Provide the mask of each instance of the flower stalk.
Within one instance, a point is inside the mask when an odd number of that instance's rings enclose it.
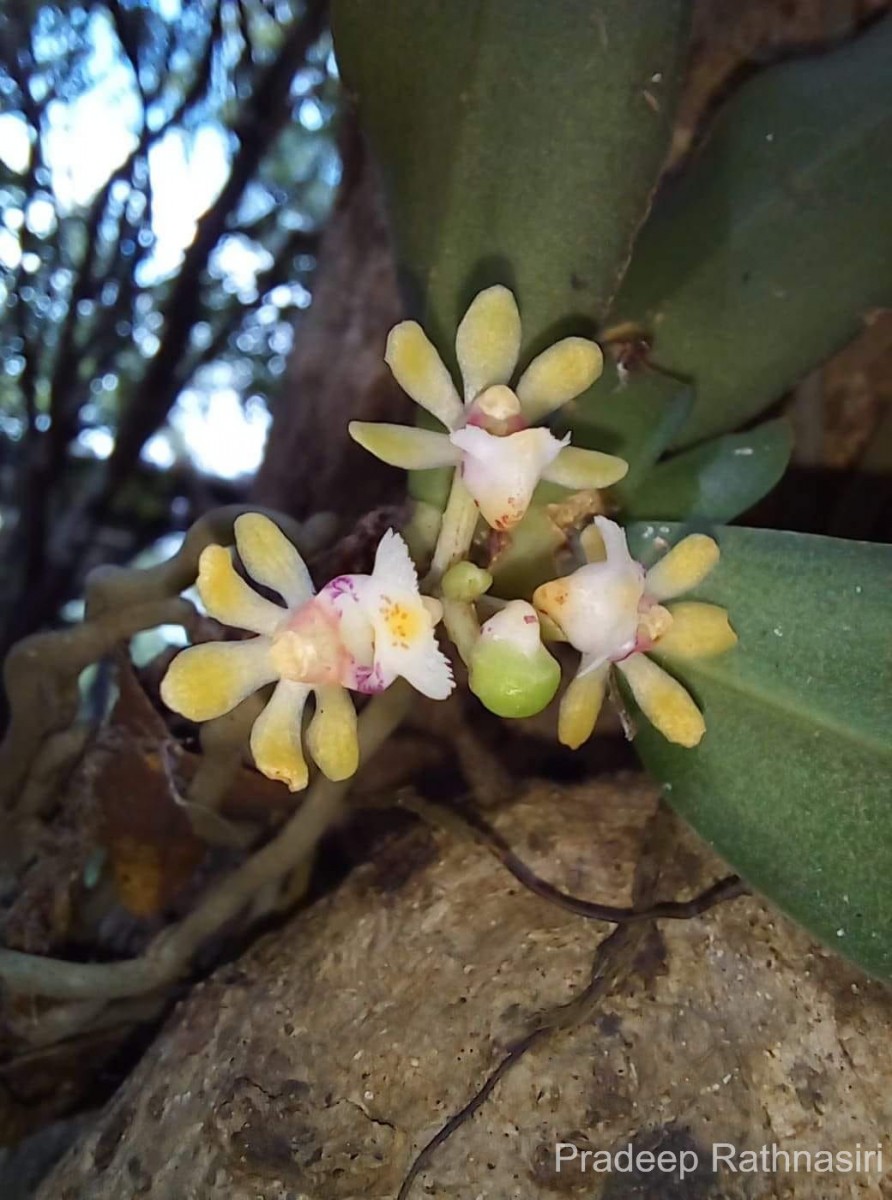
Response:
[[[460,474],[457,470],[454,474],[448,502],[446,506],[428,574],[423,582],[426,588],[433,589],[438,586],[443,576],[450,567],[466,558],[471,546],[479,515],[475,502],[465,486]]]

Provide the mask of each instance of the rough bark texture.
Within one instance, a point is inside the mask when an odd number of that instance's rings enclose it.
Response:
[[[365,514],[380,503],[404,496],[404,473],[385,466],[350,441],[346,429],[348,420],[412,420],[411,404],[396,385],[382,359],[387,332],[402,317],[392,257],[374,166],[354,125],[348,119],[342,140],[344,173],[338,201],[323,237],[313,291],[313,302],[299,331],[292,360],[290,380],[276,409],[264,459],[252,492],[256,502],[301,516],[328,510],[349,518]]]
[[[44,1183],[40,1200],[102,1200],[136,1195],[156,1200],[304,1200],[395,1196],[414,1156],[450,1115],[463,1107],[536,1018],[580,994],[607,927],[566,913],[523,890],[480,847],[417,829],[397,840],[332,896],[256,946],[237,966],[224,969],[187,999],[91,1133]],[[889,1042],[889,996],[752,898],[721,903],[702,917],[643,926],[614,944],[607,993],[569,1028],[547,1034],[506,1074],[477,1113],[436,1150],[410,1190],[414,1197],[602,1196],[607,1198],[882,1197],[891,1182],[874,1175],[712,1175],[711,1143],[834,1151],[874,1145],[887,1134],[892,1113],[887,1065],[877,1051]],[[629,777],[565,791],[534,785],[497,818],[499,826],[530,865],[569,891],[619,904],[628,903],[635,867],[657,803],[651,786]],[[553,1168],[556,1141],[603,1149],[625,1146],[699,1149],[702,1169],[682,1182],[652,1176],[592,1176]],[[686,831],[672,835],[658,894],[665,898],[701,886],[723,870]]]

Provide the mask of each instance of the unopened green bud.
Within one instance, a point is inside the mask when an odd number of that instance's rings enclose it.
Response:
[[[490,711],[502,717],[519,718],[532,716],[543,710],[555,695],[560,682],[560,666],[541,643],[538,618],[532,606],[526,601],[513,601],[483,625],[480,637],[471,656],[469,684],[472,691]]]
[[[492,577],[489,572],[467,561],[461,561],[449,568],[442,580],[441,587],[444,598],[471,604],[487,591],[492,583]]]

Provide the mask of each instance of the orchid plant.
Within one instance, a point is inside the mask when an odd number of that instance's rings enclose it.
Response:
[[[411,467],[412,546],[443,606],[444,628],[468,667],[469,687],[486,706],[505,717],[525,716],[556,696],[560,660],[571,675],[549,713],[561,742],[580,747],[591,734],[604,698],[618,707],[634,747],[673,805],[755,887],[823,940],[880,976],[892,973],[890,693],[875,651],[890,640],[887,547],[731,525],[775,486],[786,468],[793,440],[786,421],[757,417],[890,302],[892,247],[886,202],[888,117],[885,76],[892,20],[881,20],[849,43],[764,70],[733,94],[692,156],[656,189],[671,141],[689,37],[689,0],[610,0],[549,5],[483,0],[472,23],[462,7],[428,0],[335,0],[333,23],[342,76],[381,166],[400,276],[410,311],[436,351],[406,370],[402,338],[421,346],[419,326],[398,327],[385,351],[398,382],[446,427],[413,440],[361,425],[353,435],[384,460]]]
[[[463,600],[456,582],[473,566],[461,558],[471,550],[478,517],[504,539],[523,520],[540,478],[573,490],[606,488],[624,477],[627,463],[613,456],[570,446],[570,434],[558,441],[548,429],[527,424],[556,410],[593,383],[602,366],[598,344],[581,338],[564,339],[540,354],[520,377],[515,394],[507,385],[517,362],[521,321],[514,296],[502,285],[478,294],[458,328],[456,348],[466,392],[463,406],[443,363],[417,323],[403,322],[389,334],[386,359],[395,376],[417,403],[453,430],[450,435],[389,425],[351,423],[353,438],[394,465],[420,468],[453,464],[456,478],[432,560],[449,563],[445,592],[438,572],[430,576],[436,594],[421,595],[415,566],[401,534],[389,529],[378,545],[372,574],[339,575],[315,592],[303,559],[274,522],[261,513],[244,514],[234,521],[235,550],[248,577],[279,595],[282,605],[260,595],[237,573],[230,550],[212,543],[200,555],[197,587],[209,615],[255,636],[245,640],[202,643],[176,656],[162,682],[161,697],[170,708],[196,722],[217,718],[269,683],[276,686],[251,731],[251,751],[259,771],[296,791],[306,787],[309,776],[303,748],[302,717],[311,692],[316,706],[306,732],[307,750],[322,772],[332,781],[351,777],[359,763],[355,710],[347,692],[377,694],[401,676],[429,699],[445,700],[454,688],[453,671],[433,632],[447,606],[463,609],[465,636],[457,637],[457,648],[470,669],[473,692],[500,716],[532,716],[550,703],[560,682],[559,666],[542,643],[541,615],[549,620],[552,635],[564,638],[583,654],[579,671],[560,704],[559,738],[578,748],[592,732],[612,663],[623,674],[640,709],[667,740],[688,748],[698,744],[706,729],[701,714],[682,685],[645,656],[655,646],[670,655],[721,654],[737,641],[723,610],[700,602],[669,609],[659,603],[699,585],[719,557],[718,545],[700,534],[686,537],[648,571],[630,557],[624,533],[616,523],[600,516],[579,535],[587,563],[568,576],[538,586],[531,600],[494,601],[499,610],[480,627],[477,609],[493,577],[481,571]]]
[[[874,652],[888,634],[888,556],[884,547],[731,525],[778,482],[790,458],[791,432],[784,420],[753,421],[889,299],[889,223],[878,168],[890,20],[820,57],[766,69],[733,95],[698,152],[651,203],[670,140],[687,42],[689,0],[603,0],[595,22],[584,0],[557,5],[482,0],[479,19],[433,0],[334,0],[333,25],[341,73],[381,167],[408,314],[382,341],[381,353],[399,386],[422,409],[419,427],[352,421],[350,436],[384,462],[409,471],[414,514],[406,529],[385,535],[371,575],[320,581],[316,595],[280,532],[252,517],[236,529],[236,551],[247,575],[281,595],[285,608],[251,596],[227,549],[209,548],[200,586],[210,612],[254,639],[186,650],[172,666],[163,691],[169,704],[199,721],[256,688],[276,684],[252,737],[258,767],[299,790],[307,780],[299,720],[311,691],[315,710],[303,742],[322,771],[339,778],[357,767],[354,695],[387,688],[398,675],[435,700],[464,683],[489,710],[508,720],[548,710],[559,741],[578,749],[590,738],[605,699],[616,705],[635,747],[675,807],[756,887],[825,941],[880,975],[892,971],[889,715]],[[290,577],[259,566],[250,530],[276,544]]]
[[[688,38],[689,0],[584,0],[478,0],[472,22],[464,5],[425,0],[332,0],[332,20],[341,78],[380,166],[407,319],[380,335],[380,356],[420,413],[420,426],[350,421],[348,434],[368,452],[409,474],[410,519],[381,537],[370,572],[312,579],[295,539],[312,560],[313,537],[287,515],[240,511],[197,522],[175,558],[148,571],[101,572],[89,585],[85,625],[19,646],[4,668],[13,720],[0,749],[0,795],[35,803],[27,782],[49,738],[73,720],[79,672],[136,630],[179,621],[196,640],[169,662],[160,692],[168,708],[201,725],[204,756],[181,797],[173,768],[163,776],[196,833],[229,846],[244,844],[216,810],[248,743],[258,770],[299,795],[287,823],[140,961],[70,964],[0,948],[0,981],[66,999],[137,995],[177,979],[209,932],[258,902],[258,891],[307,862],[338,814],[348,781],[405,716],[415,692],[438,704],[462,687],[501,720],[541,716],[562,744],[581,754],[608,703],[666,799],[758,892],[873,975],[892,977],[892,715],[888,682],[892,567],[888,546],[734,524],[778,483],[790,459],[792,433],[784,417],[758,418],[877,314],[892,298],[888,78],[892,17],[815,57],[766,68],[730,97],[701,146],[663,180]],[[196,577],[211,627],[180,594]],[[227,772],[217,772],[213,748],[225,735]]]

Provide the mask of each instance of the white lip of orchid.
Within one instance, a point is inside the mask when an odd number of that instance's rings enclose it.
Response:
[[[454,686],[450,664],[438,647],[434,628],[442,613],[442,604],[436,599],[420,595],[417,574],[405,543],[399,535],[390,529],[380,541],[368,586],[369,594],[374,597],[370,614],[374,630],[374,665],[385,677],[401,675],[418,690],[434,699],[445,699]]]
[[[587,659],[582,673],[595,669],[607,661],[619,662],[635,651],[638,643],[639,609],[644,596],[644,572],[636,563],[634,571],[605,564],[592,564],[582,570],[591,571],[592,578],[587,581],[596,593],[582,600],[585,610],[583,630],[579,628],[582,622],[573,621],[575,636],[570,639]]]
[[[344,665],[346,686],[365,693],[381,691],[400,675],[424,694],[436,699],[445,698],[454,686],[448,661],[440,651],[435,638],[435,627],[442,615],[442,605],[438,599],[420,595],[416,572],[403,539],[390,529],[379,543],[372,575],[345,575],[334,578],[320,593],[320,601],[335,623],[346,652]]]

